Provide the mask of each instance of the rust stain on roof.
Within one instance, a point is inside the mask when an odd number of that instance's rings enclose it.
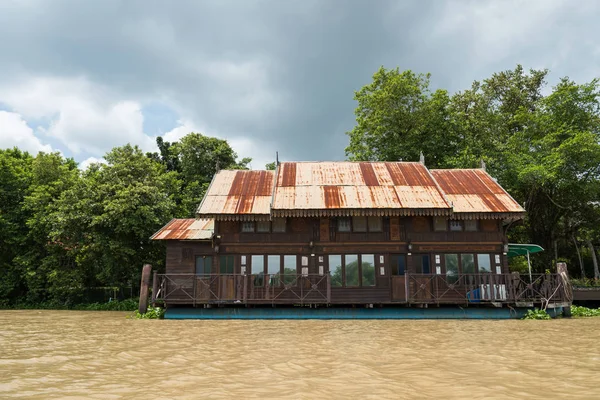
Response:
[[[285,187],[295,186],[296,176],[296,163],[285,163],[280,167],[282,172],[280,174],[280,179],[278,182],[278,186]]]
[[[151,240],[210,240],[214,231],[214,219],[173,219],[158,231],[151,237]]]
[[[270,212],[270,200],[272,196],[273,188],[274,171],[234,170],[222,170],[216,174],[197,212],[199,216],[210,216],[224,214],[231,215],[250,214],[248,215],[257,214],[268,215]]]
[[[379,186],[379,182],[376,175],[372,165],[371,163],[362,162],[358,165],[360,165],[360,169],[362,173],[363,180],[367,186]]]
[[[431,173],[447,196],[452,201],[454,212],[461,213],[474,213],[481,212],[504,213],[521,213],[525,211],[517,202],[508,195],[505,190],[484,171],[480,169],[457,169],[455,170],[431,170]]]

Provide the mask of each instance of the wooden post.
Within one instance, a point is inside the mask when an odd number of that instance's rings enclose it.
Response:
[[[147,312],[148,304],[148,290],[150,278],[150,275],[152,267],[150,264],[145,264],[143,267],[141,280],[140,295],[139,302],[139,306],[138,310],[141,315]]]
[[[158,289],[158,284],[157,271],[154,271],[153,275],[153,279],[152,298],[152,306],[155,307],[156,305],[156,297]]]

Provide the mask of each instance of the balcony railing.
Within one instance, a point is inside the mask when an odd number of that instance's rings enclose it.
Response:
[[[329,304],[331,299],[330,275],[303,274],[247,275],[219,274],[200,275],[188,274],[157,274],[152,301],[163,301],[173,304],[266,304]]]
[[[303,274],[246,275],[224,274],[197,275],[193,274],[155,274],[152,301],[157,302],[161,301],[171,304],[199,305],[204,304],[286,304],[295,305],[318,304],[332,304],[331,275]],[[390,277],[393,285],[378,290],[390,292],[389,303],[428,304],[466,304],[497,303],[523,305],[536,304],[546,306],[550,304],[571,302],[569,285],[559,274],[538,274],[533,276],[513,274],[460,274],[454,275],[432,274],[409,274]],[[354,300],[344,296],[345,301],[354,304],[366,304],[375,302],[352,288],[358,297]],[[336,288],[337,294],[345,288]],[[397,290],[398,286],[405,290]]]

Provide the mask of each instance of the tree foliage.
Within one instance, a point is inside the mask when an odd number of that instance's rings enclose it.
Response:
[[[600,240],[600,89],[598,79],[580,85],[567,78],[561,79],[556,86],[548,90],[546,80],[547,70],[524,70],[519,64],[515,69],[496,73],[481,82],[475,80],[469,89],[449,95],[442,89],[432,92],[429,88],[430,75],[381,67],[373,76],[373,81],[355,93],[356,107],[356,126],[348,134],[350,141],[345,153],[353,160],[418,160],[420,151],[424,153],[426,165],[433,168],[477,168],[483,160],[489,171],[527,211],[526,223],[511,230],[512,239],[540,244],[547,250],[536,257],[538,269],[544,271],[560,256],[568,258],[571,266],[579,266],[578,251],[582,256],[582,264],[588,259],[588,269],[598,276],[597,266],[592,260]]]
[[[145,262],[161,269],[165,259],[164,245],[148,238],[173,217],[193,217],[195,209],[217,168],[246,168],[251,159],[239,159],[226,141],[192,133],[172,144],[157,137],[158,152],[145,154],[136,146],[127,145],[113,149],[105,155],[106,164],[94,163],[84,171],[79,170],[74,160],[65,158],[58,153],[40,153],[34,157],[17,149],[0,150],[0,304],[19,302],[37,303],[46,301],[70,304],[80,303],[87,287],[119,287],[139,285],[141,267]]]

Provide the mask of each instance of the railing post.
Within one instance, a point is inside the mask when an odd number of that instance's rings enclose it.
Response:
[[[327,277],[326,281],[327,285],[327,301],[329,305],[331,302],[331,277],[329,273],[327,273]]]
[[[152,297],[152,306],[155,307],[156,305],[156,296],[158,289],[158,283],[157,272],[156,269],[153,273],[153,278]]]

